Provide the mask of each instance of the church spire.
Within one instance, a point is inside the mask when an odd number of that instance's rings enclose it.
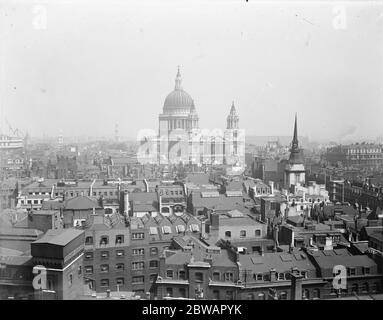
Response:
[[[230,111],[230,112],[227,118],[227,129],[238,129],[238,126],[239,118],[236,112],[236,107],[235,109],[234,101],[232,101],[232,105]]]
[[[295,113],[295,116],[294,131],[292,143],[292,147],[293,149],[297,149],[298,147],[298,142],[297,125],[297,113]]]
[[[294,132],[293,137],[292,143],[291,145],[289,162],[292,163],[303,163],[303,155],[301,150],[299,147],[298,139],[297,122],[297,114],[295,114]]]
[[[175,90],[182,90],[182,80],[180,72],[180,66],[178,66],[178,69],[175,82]]]

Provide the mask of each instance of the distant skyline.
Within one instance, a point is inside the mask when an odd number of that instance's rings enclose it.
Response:
[[[102,136],[113,137],[116,122],[122,137],[135,138],[138,131],[145,128],[158,129],[158,116],[161,112],[166,95],[173,90],[177,66],[180,65],[184,88],[194,99],[202,128],[224,128],[233,99],[240,118],[239,124],[249,136],[291,136],[295,112],[297,112],[299,135],[308,137],[310,141],[340,141],[372,139],[382,135],[381,122],[383,114],[383,2],[273,2],[269,3],[238,1],[84,1],[78,2],[54,0],[41,5],[21,1],[3,0],[0,6],[0,101],[3,115],[11,125],[35,137],[59,135],[61,130],[64,136]],[[6,127],[4,119],[0,124]]]

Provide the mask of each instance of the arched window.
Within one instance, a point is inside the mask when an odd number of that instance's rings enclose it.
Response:
[[[85,238],[85,244],[88,245],[92,245],[93,243],[93,237],[89,236]]]
[[[226,239],[227,238],[231,238],[231,231],[226,231],[225,234]]]

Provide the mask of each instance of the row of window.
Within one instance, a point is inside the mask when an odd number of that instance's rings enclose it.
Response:
[[[126,266],[122,263],[119,263],[115,265],[115,270],[119,272],[120,272],[124,271],[125,267]],[[101,273],[105,273],[109,272],[109,265],[107,264],[102,264],[101,266],[100,264],[100,269]],[[85,268],[84,269],[86,274],[93,274],[93,266],[85,266]]]
[[[100,245],[105,245],[109,244],[109,236],[104,235],[100,237]],[[115,244],[120,244],[124,243],[124,235],[117,235],[115,238]],[[87,236],[85,239],[85,245],[93,245],[93,242],[94,240],[92,236]]]
[[[161,227],[162,234],[171,234],[172,232],[171,226],[165,226]],[[198,225],[196,224],[192,224],[188,227],[190,231],[195,233],[200,231],[200,229]],[[175,228],[177,233],[182,233],[186,231],[186,229],[185,225],[176,225]],[[152,235],[157,235],[158,233],[158,228],[156,227],[150,227],[149,230],[149,234]]]
[[[356,269],[355,267],[348,267],[347,270],[347,276],[355,276],[357,274]],[[370,273],[370,268],[368,267],[362,267],[362,274],[365,275],[369,275]],[[334,277],[335,276],[338,274],[334,273]]]
[[[132,284],[144,284],[145,282],[145,277],[143,276],[135,276],[133,277],[132,278]],[[103,287],[109,287],[110,285],[110,279],[101,279],[100,282],[100,286]],[[117,280],[115,281],[117,285],[124,285],[125,283],[125,279],[124,277],[120,277],[115,279]],[[154,282],[157,277],[157,274],[151,274],[150,277],[150,281],[151,283]]]
[[[356,293],[369,293],[371,290],[371,293],[375,293],[378,292],[380,287],[378,282],[373,283],[371,288],[370,289],[370,284],[367,282],[363,283],[362,283],[360,287],[359,287],[358,283],[354,283],[350,288],[344,289],[343,288],[342,293],[347,294],[348,294],[350,290],[351,294]],[[331,294],[336,294],[337,292],[337,290],[332,287],[331,288]]]
[[[132,269],[135,270],[140,270],[144,269],[145,265],[146,264],[142,261],[137,261],[139,262],[132,262]],[[107,273],[111,270],[108,264],[101,264],[100,267],[100,272],[103,273]],[[118,272],[123,272],[125,269],[125,264],[123,263],[117,263],[115,266],[115,270]],[[158,268],[159,264],[159,260],[153,260],[149,261],[149,268],[153,269],[154,268]],[[88,274],[93,274],[94,270],[93,266],[89,265],[85,267],[85,273]]]
[[[145,255],[145,249],[143,248],[137,248],[132,250],[132,254],[135,256]],[[157,256],[158,254],[158,248],[156,247],[151,247],[150,250],[150,255],[153,256]],[[109,258],[109,251],[101,251],[100,256],[101,258],[105,259]],[[85,259],[88,260],[89,260],[93,259],[94,255],[94,253],[92,252],[86,252],[85,255]],[[125,255],[125,251],[123,250],[116,250],[116,257],[122,257]]]
[[[161,195],[183,195],[183,191],[181,190],[173,190],[175,191],[169,190],[171,191],[167,190],[163,191],[164,190],[160,190],[159,193]]]
[[[240,238],[246,238],[247,236],[247,231],[245,230],[241,230],[240,233]],[[225,231],[225,237],[227,238],[231,238],[232,234],[231,231]],[[256,237],[257,237],[261,236],[261,231],[262,230],[258,229],[254,231],[256,232],[254,233]]]
[[[268,274],[253,274],[253,279],[256,281],[269,281],[270,279],[270,275]],[[276,272],[276,280],[290,280],[291,278],[291,273],[280,273]],[[296,271],[295,273],[302,276],[302,277],[307,278],[307,271],[300,271],[302,272]]]
[[[234,273],[232,272],[224,272],[222,275],[219,271],[214,271],[212,275],[212,280],[217,281],[222,281],[233,282],[234,280]],[[177,274],[178,274],[178,279],[182,280],[186,280],[186,274],[185,270],[178,270],[178,272],[171,269],[166,270],[166,277],[172,279],[173,279],[177,278]],[[196,272],[195,274],[194,272],[194,277],[195,281],[199,282],[203,282],[204,280],[204,276],[202,272]]]

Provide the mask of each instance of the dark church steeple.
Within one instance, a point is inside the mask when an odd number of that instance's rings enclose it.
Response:
[[[299,147],[298,138],[297,119],[297,114],[295,114],[294,132],[293,135],[292,145],[291,145],[289,162],[291,163],[298,164],[303,163],[303,157],[301,149]]]

